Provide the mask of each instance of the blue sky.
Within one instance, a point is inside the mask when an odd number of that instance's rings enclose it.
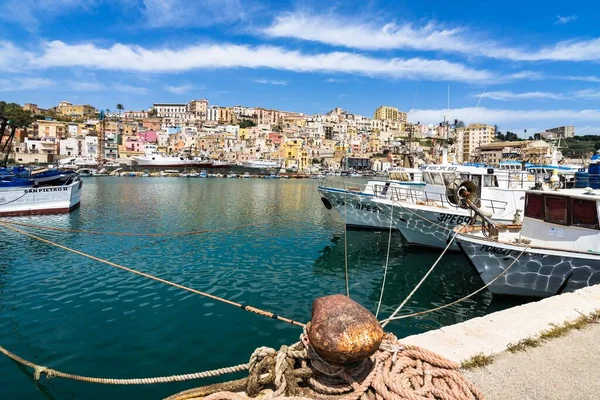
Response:
[[[319,1],[195,0],[0,0],[3,12],[0,17],[0,99],[22,103],[32,102],[48,108],[63,100],[112,109],[120,102],[128,109],[146,109],[154,102],[183,102],[207,97],[211,104],[230,106],[238,104],[318,114],[338,106],[369,117],[379,105],[392,105],[409,112],[411,122],[437,123],[445,116],[473,122],[497,123],[502,130],[535,132],[558,125],[575,124],[578,134],[600,134],[600,27],[596,17],[600,12],[600,4],[588,1],[552,2],[507,0],[503,2],[469,1],[353,1],[325,2]],[[450,110],[446,98],[450,87]]]

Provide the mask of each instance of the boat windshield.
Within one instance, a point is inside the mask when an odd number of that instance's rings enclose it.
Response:
[[[525,203],[525,217],[561,225],[572,226],[589,229],[600,230],[596,200],[590,200],[547,194],[527,193]]]

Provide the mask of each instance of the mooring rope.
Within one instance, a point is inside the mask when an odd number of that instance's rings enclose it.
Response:
[[[347,195],[348,189],[347,186],[344,192],[344,258],[345,274],[346,296],[350,298],[349,285],[348,259],[347,240]]]
[[[408,399],[415,400],[429,399],[450,400],[484,400],[484,395],[459,372],[459,365],[437,354],[414,345],[403,344],[391,334],[387,334],[377,352],[357,366],[342,366],[330,364],[319,356],[311,345],[307,335],[303,334],[300,342],[290,346],[283,345],[279,351],[263,347],[261,353],[250,366],[248,378],[201,387],[184,391],[167,398],[167,400],[186,400],[203,398],[209,400],[240,400],[259,396],[266,389],[273,390],[266,398],[298,400],[321,399],[367,400],[376,398],[386,400]]]
[[[383,277],[381,290],[379,299],[375,315],[375,317],[379,317],[378,316],[382,302],[388,269],[390,252],[393,222],[394,204],[392,202],[391,209],[390,220],[388,238],[388,244],[387,248],[386,261],[384,269],[384,273]]]
[[[27,223],[4,220],[0,220],[1,223],[25,227],[29,227],[41,230],[47,230],[72,233],[79,233],[95,235],[129,236],[142,237],[152,237],[175,236],[198,235],[207,233],[211,233],[249,227],[270,224],[270,222],[265,222],[246,224],[229,227],[178,232],[152,233],[115,232],[98,231],[66,228],[55,227],[44,225],[38,225]]]
[[[90,383],[100,384],[121,385],[134,385],[179,382],[190,380],[221,376],[227,374],[240,372],[248,369],[250,364],[243,364],[212,370],[200,372],[176,375],[144,378],[115,378],[93,377],[67,373],[50,368],[28,361],[4,348],[0,345],[0,352],[14,361],[19,363],[34,370],[34,379],[39,380],[43,374],[49,379],[57,377],[72,380]]]
[[[404,300],[396,309],[389,318],[381,322],[381,326],[385,327],[393,318],[404,306],[425,281],[439,263],[447,251],[453,243],[456,236],[462,228],[456,229],[452,237],[443,251],[438,258],[419,282],[408,295]]]
[[[459,303],[470,298],[484,290],[505,274],[509,271],[512,266],[516,263],[525,252],[530,245],[526,245],[519,255],[513,260],[511,264],[498,275],[489,282],[480,288],[473,292],[463,297],[451,302],[438,307],[418,312],[393,317],[389,317],[381,321],[382,327],[384,323],[386,324],[394,320],[405,319],[430,313],[444,309]]]
[[[9,226],[0,220],[0,225],[8,229],[15,231],[49,245],[57,247],[61,249],[105,264],[117,268],[124,270],[137,275],[175,287],[218,301],[241,308],[246,311],[299,326],[304,327],[305,324],[261,309],[246,305],[214,295],[204,292],[151,275],[150,274],[135,270],[113,262],[96,257],[85,253],[81,251],[70,248],[40,237],[12,226]]]
[[[249,370],[249,377],[192,389],[171,396],[166,400],[182,400],[202,397],[210,400],[227,399],[244,399],[258,396],[264,389],[273,388],[270,398],[287,399],[311,399],[327,397],[333,399],[362,399],[381,398],[385,400],[405,399],[433,399],[448,400],[453,399],[484,400],[483,394],[459,372],[459,365],[435,353],[414,345],[403,344],[393,334],[386,334],[377,352],[357,366],[347,367],[327,363],[313,348],[304,329],[300,341],[290,346],[282,345],[279,351],[266,347],[257,348],[252,354],[248,363],[207,371],[187,374],[145,378],[113,378],[91,377],[63,372],[31,362],[11,352],[0,346],[0,352],[16,362],[34,370],[34,379],[39,380],[44,374],[47,379],[60,378],[96,384],[127,385],[153,384],[185,381],[219,376]]]

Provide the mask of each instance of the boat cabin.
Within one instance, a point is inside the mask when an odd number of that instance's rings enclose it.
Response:
[[[554,247],[562,247],[563,242],[573,250],[598,252],[600,248],[600,243],[598,236],[600,229],[599,213],[598,209],[600,205],[600,192],[588,189],[566,189],[554,191],[544,191],[532,190],[526,192],[524,218],[521,233],[523,237],[533,240],[539,245],[545,243]],[[574,244],[577,248],[573,249]]]

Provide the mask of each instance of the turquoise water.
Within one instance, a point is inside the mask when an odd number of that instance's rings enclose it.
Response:
[[[75,229],[153,233],[217,229],[199,235],[159,237],[127,237],[44,231],[35,234],[72,248],[191,287],[304,322],[310,318],[311,302],[315,297],[344,292],[344,227],[336,212],[326,210],[320,202],[315,180],[128,178],[88,178],[84,180],[82,207],[69,215],[15,218],[21,222]],[[47,245],[0,227],[0,344],[27,359],[65,372],[102,377],[145,377],[195,372],[247,362],[249,355],[258,346],[278,347],[297,340],[300,328],[257,315],[117,269]],[[150,399],[163,397],[209,381],[143,386],[107,386],[73,382],[59,379],[35,383],[30,371],[0,356],[0,398],[57,399]],[[379,298],[388,241],[388,232],[356,231],[347,231],[347,240],[351,297],[374,312]],[[447,256],[405,308],[404,313],[432,308],[463,296],[483,285],[460,253]],[[390,262],[381,315],[386,316],[399,304],[437,258],[438,253],[406,250],[398,233],[391,236]],[[485,291],[459,305],[426,316],[394,322],[387,327],[400,337],[463,321],[508,306],[494,301]]]

